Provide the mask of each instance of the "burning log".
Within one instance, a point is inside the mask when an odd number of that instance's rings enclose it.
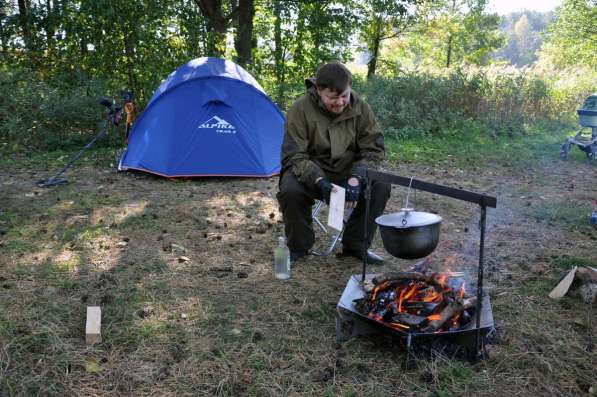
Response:
[[[466,310],[475,306],[476,298],[467,299],[463,277],[463,273],[448,272],[428,274],[415,271],[395,272],[383,274],[366,281],[362,286],[367,295],[354,301],[356,309],[364,315],[373,320],[400,331],[419,332],[438,332],[462,326],[470,322],[472,313]]]
[[[451,275],[448,273],[444,273],[428,275],[417,272],[392,272],[383,274],[372,279],[372,283],[375,285],[379,285],[385,283],[395,283],[405,281],[423,281],[440,289],[440,290],[445,288],[446,279]],[[461,276],[461,273],[457,274]]]
[[[408,301],[403,303],[405,309],[419,312],[422,314],[428,315],[435,311],[439,304],[432,302],[419,302],[421,301],[410,302]]]
[[[400,313],[395,316],[394,315],[393,321],[411,326],[419,326],[428,321],[426,317],[414,315],[407,313]]]
[[[409,280],[413,280],[426,281],[429,277],[422,273],[416,272],[393,272],[391,273],[386,273],[382,275],[376,277],[372,279],[374,285],[379,285],[385,282],[389,282]]]
[[[468,299],[457,299],[449,302],[439,314],[433,316],[429,316],[430,321],[425,330],[427,331],[434,332],[440,329],[447,321],[451,319],[456,315],[461,313],[465,310],[470,308],[476,305],[477,298],[473,297]]]

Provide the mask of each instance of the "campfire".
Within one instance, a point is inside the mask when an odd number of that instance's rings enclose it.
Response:
[[[469,324],[474,315],[476,304],[476,297],[470,296],[467,291],[463,274],[459,272],[426,273],[412,271],[406,272],[389,273],[377,276],[367,281],[364,286],[365,296],[355,300],[355,306],[359,313],[386,326],[400,331],[412,333],[436,333],[450,331],[457,331]]]
[[[366,169],[365,175],[365,215],[370,212],[371,181],[379,181],[428,192],[476,204],[480,207],[479,236],[479,257],[475,290],[468,290],[463,273],[450,272],[434,272],[427,267],[429,259],[439,241],[439,226],[441,219],[431,214],[413,210],[406,205],[400,213],[386,214],[376,218],[384,247],[388,253],[400,259],[425,259],[410,270],[380,275],[367,274],[367,261],[363,258],[362,275],[350,277],[337,306],[336,337],[337,341],[345,341],[355,336],[376,334],[380,330],[404,340],[406,348],[410,350],[415,344],[432,346],[444,342],[462,349],[474,359],[484,358],[486,338],[495,330],[489,294],[483,294],[484,249],[487,207],[496,208],[497,199],[487,195],[399,176],[390,173]],[[367,222],[365,222],[363,240],[367,235]],[[450,264],[444,263],[443,269],[453,268]]]

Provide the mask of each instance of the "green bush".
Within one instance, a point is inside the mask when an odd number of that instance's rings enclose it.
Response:
[[[428,138],[446,136],[466,130],[482,132],[492,137],[522,134],[533,125],[544,125],[555,122],[577,123],[576,110],[587,95],[596,90],[597,72],[589,70],[578,69],[554,72],[537,67],[520,69],[504,66],[491,66],[480,68],[428,70],[419,70],[390,77],[378,77],[367,80],[355,75],[355,87],[370,103],[386,135],[391,138],[402,139],[416,137]],[[103,109],[96,101],[106,93],[106,83],[81,75],[43,77],[23,69],[0,66],[0,88],[4,94],[0,96],[0,150],[52,150],[80,146],[89,141],[100,129]],[[304,90],[303,80],[298,79],[285,87],[285,98],[280,99],[282,107],[289,106]],[[112,133],[109,138],[101,141],[98,145],[118,145],[122,138]],[[264,82],[273,98],[276,94],[276,88],[272,82]]]
[[[523,133],[530,125],[556,121],[570,123],[577,123],[576,110],[588,93],[596,88],[592,86],[590,73],[570,81],[570,73],[561,75],[530,69],[519,69],[503,66],[446,70],[420,71],[402,74],[396,77],[379,77],[366,81],[356,78],[355,88],[365,96],[375,111],[379,121],[387,136],[399,138],[439,136],[456,132],[464,128],[482,130],[493,136],[503,135],[510,136]]]
[[[44,81],[27,71],[11,70],[1,70],[0,75],[0,89],[3,93],[0,97],[0,142],[5,149],[14,150],[24,149],[35,150],[50,150],[84,144],[99,131],[103,108],[97,103],[104,90],[102,82],[96,81],[83,81],[78,84],[65,85],[56,80],[49,82]]]

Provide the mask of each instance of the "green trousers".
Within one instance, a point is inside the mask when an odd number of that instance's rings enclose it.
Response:
[[[311,249],[314,244],[315,238],[312,223],[311,211],[316,199],[322,199],[320,193],[316,187],[308,187],[300,182],[290,169],[281,175],[277,197],[283,216],[288,248],[294,252],[305,252]],[[348,249],[355,250],[361,250],[364,236],[365,216],[365,208],[364,191],[362,191],[361,196],[347,223],[342,239],[343,246]],[[367,228],[366,242],[369,247],[377,229],[375,218],[382,214],[390,195],[391,185],[383,182],[374,181],[371,187],[371,198]],[[341,186],[344,181],[331,181]]]

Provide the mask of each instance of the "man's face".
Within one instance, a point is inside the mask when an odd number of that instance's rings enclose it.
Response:
[[[323,89],[317,88],[317,91],[326,109],[331,112],[336,114],[340,114],[345,109],[348,104],[350,99],[351,88],[349,85],[345,90],[339,93],[328,88]]]

